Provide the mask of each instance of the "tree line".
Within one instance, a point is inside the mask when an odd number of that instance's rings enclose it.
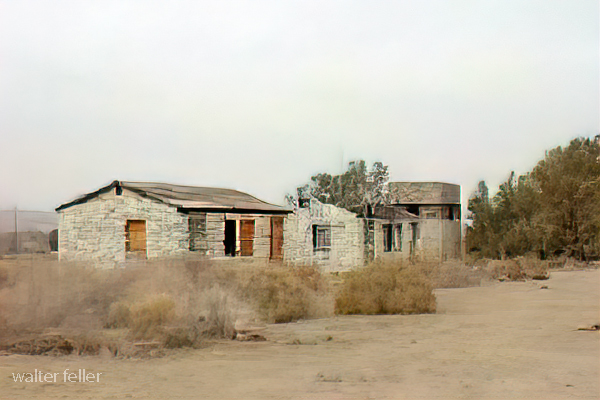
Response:
[[[496,194],[491,197],[485,181],[479,182],[477,191],[470,197],[468,204],[472,226],[467,228],[466,237],[467,251],[476,257],[503,259],[537,252],[541,259],[563,255],[581,260],[597,259],[600,255],[600,135],[593,138],[574,138],[566,148],[559,146],[547,152],[544,158],[528,173],[517,177],[513,171],[507,180],[500,185]]]

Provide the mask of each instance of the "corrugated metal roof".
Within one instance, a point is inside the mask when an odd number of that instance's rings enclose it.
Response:
[[[73,201],[59,206],[55,211],[59,211],[74,205],[83,203],[101,194],[116,188],[126,189],[142,196],[150,198],[175,207],[184,212],[189,211],[207,211],[240,212],[288,213],[292,210],[268,203],[246,193],[231,189],[176,185],[164,183],[142,182],[114,181],[109,185],[91,193],[85,195]]]

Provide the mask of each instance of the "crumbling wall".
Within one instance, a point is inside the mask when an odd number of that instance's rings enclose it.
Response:
[[[288,215],[284,222],[284,262],[294,265],[317,265],[325,272],[334,272],[347,271],[364,264],[363,251],[364,247],[363,220],[347,210],[330,205],[321,203],[314,199],[311,199],[309,208],[299,208],[292,214]],[[329,226],[331,230],[331,246],[327,249],[314,250],[313,245],[313,225]]]

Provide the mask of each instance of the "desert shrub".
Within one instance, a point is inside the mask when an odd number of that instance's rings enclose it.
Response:
[[[310,267],[271,267],[267,268],[256,268],[241,284],[245,297],[255,306],[262,317],[268,322],[280,323],[312,318],[324,317],[332,314],[332,301],[328,291],[328,283],[316,268]]]
[[[105,325],[104,324],[105,328],[128,328],[131,314],[130,306],[122,301],[119,301],[111,304]]]
[[[135,304],[130,307],[130,313],[128,323],[128,327],[132,336],[138,339],[149,339],[154,337],[161,332],[161,328],[165,325],[173,321],[175,314],[174,312],[175,306],[174,300],[165,295],[152,298],[145,302],[140,304]]]
[[[516,257],[518,258],[503,260],[491,260],[488,262],[487,269],[493,278],[496,279],[514,281],[523,281],[527,279],[548,279],[548,262],[533,258],[527,257]]]
[[[517,257],[515,260],[523,272],[526,278],[540,280],[547,279],[549,278],[548,267],[548,262],[540,260],[536,258],[530,257]]]
[[[404,314],[431,313],[435,312],[436,306],[435,296],[432,291],[433,287],[424,273],[414,266],[405,266],[398,264],[378,262],[374,262],[362,269],[354,271],[346,276],[335,301],[336,312],[340,314]]]
[[[236,324],[250,326],[259,319],[269,322],[283,322],[332,315],[333,301],[329,293],[327,280],[315,269],[305,268],[261,267],[240,263],[235,266],[219,265],[201,258],[189,259],[170,259],[141,263],[114,270],[99,270],[76,263],[63,263],[41,257],[22,259],[9,263],[2,259],[2,285],[0,289],[0,346],[34,337],[46,337],[50,332],[73,341],[75,337],[98,337],[109,341],[113,354],[136,354],[149,342],[153,346],[165,347],[200,346],[208,339],[234,337]],[[94,353],[98,346],[86,346],[84,351]]]
[[[419,264],[415,266],[424,272],[430,280],[434,288],[461,288],[479,286],[483,280],[490,279],[490,275],[481,267],[465,265],[464,263],[454,262],[445,262],[441,263]]]
[[[234,301],[230,292],[224,289],[217,284],[213,287],[204,292],[204,299],[205,309],[207,310],[206,315],[200,322],[202,322],[201,327],[203,333],[210,337],[232,338],[235,332],[235,323],[236,319],[235,312],[236,307],[232,305]]]

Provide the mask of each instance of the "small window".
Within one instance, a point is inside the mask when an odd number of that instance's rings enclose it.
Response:
[[[313,250],[328,249],[331,247],[331,227],[327,226],[313,225]]]
[[[383,227],[383,236],[384,252],[391,252],[394,246],[393,233],[392,225],[390,224],[385,224],[381,227]]]
[[[406,211],[407,211],[412,214],[418,217],[420,212],[419,205],[411,205],[406,207]]]

